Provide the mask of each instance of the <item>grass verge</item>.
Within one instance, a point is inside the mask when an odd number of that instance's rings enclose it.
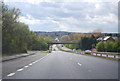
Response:
[[[83,55],[92,56],[101,58],[105,59],[116,60],[116,61],[120,60],[119,58],[106,57],[93,55],[89,54],[80,54]],[[73,51],[70,51],[64,50],[57,45],[57,48],[62,51],[72,53],[79,54],[81,53],[77,53]]]
[[[31,50],[27,51],[30,52],[38,52],[45,53],[49,53],[49,50],[45,51],[39,51],[35,50],[37,51]]]
[[[93,55],[89,54],[80,54],[83,55],[92,56],[105,59],[115,60],[118,61],[120,59],[118,58],[106,57]]]
[[[71,53],[75,53],[73,51],[65,50],[64,50],[57,45],[57,47],[59,50]]]
[[[4,57],[5,56],[11,56],[23,54],[25,53],[14,53],[16,54],[12,53],[14,54],[2,54],[0,55]],[[30,50],[26,52],[38,52],[45,53],[49,53],[49,50],[45,51],[36,51]]]
[[[19,53],[13,54],[15,53],[11,54],[2,54],[3,58],[5,56],[11,56],[23,54],[24,53]]]

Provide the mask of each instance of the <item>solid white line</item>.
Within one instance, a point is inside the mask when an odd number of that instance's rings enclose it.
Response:
[[[7,75],[9,77],[15,75],[15,73],[11,73]]]
[[[82,66],[82,64],[78,63],[79,66]]]
[[[0,81],[2,81],[2,79],[0,79]]]
[[[24,69],[22,68],[23,69],[19,69],[16,71],[22,71]]]

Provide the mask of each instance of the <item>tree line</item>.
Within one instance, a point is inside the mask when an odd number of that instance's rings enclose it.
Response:
[[[96,46],[97,51],[104,52],[119,52],[120,54],[120,41],[114,41],[116,42],[109,41],[105,41],[107,42],[98,42]]]
[[[120,41],[119,40],[117,41],[102,41],[98,42],[97,39],[99,37],[95,37],[93,34],[91,37],[88,37],[84,36],[86,37],[81,37],[81,40],[79,40],[79,44],[78,45],[70,44],[66,44],[65,46],[71,49],[75,49],[86,50],[91,50],[92,48],[96,48],[97,51],[102,52],[116,52],[120,53]]]
[[[88,50],[94,48],[95,48],[97,41],[97,37],[96,37],[93,35],[90,36],[86,37],[88,36],[83,37],[82,36],[78,42],[80,44],[76,45],[78,44],[66,44],[65,46],[71,49],[75,49]]]
[[[52,38],[44,37],[37,36],[34,32],[30,31],[28,25],[27,25],[24,23],[18,21],[19,16],[21,13],[19,9],[14,8],[10,8],[6,5],[3,2],[2,7],[2,53],[4,54],[8,54],[8,53],[12,54],[17,53],[24,53],[28,51],[26,50],[48,50],[49,48],[49,44],[48,46],[47,42],[52,40]]]

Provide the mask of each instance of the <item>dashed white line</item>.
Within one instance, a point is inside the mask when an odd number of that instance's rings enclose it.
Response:
[[[29,67],[29,65],[32,65],[37,62],[41,60],[46,57],[46,56],[36,61],[34,61],[34,62],[29,64],[28,66],[24,66],[25,68]],[[9,77],[15,75],[15,73],[11,73],[7,75]],[[23,67],[22,69],[18,69],[17,71],[21,71],[25,69]],[[0,81],[2,81],[2,79],[0,79]],[[47,56],[49,55],[48,53]]]
[[[82,66],[82,64],[78,63],[79,66]]]
[[[33,65],[31,62],[29,65]]]
[[[24,66],[26,68],[30,66]]]
[[[37,60],[39,61],[43,59],[42,57],[41,59]]]
[[[23,69],[19,69],[16,71],[22,71],[24,69],[22,68]]]
[[[7,75],[9,77],[15,75],[15,73],[11,73]]]
[[[41,58],[37,61],[39,61],[45,58],[44,56],[43,58]]]
[[[39,62],[37,61],[39,60],[35,61],[35,63]]]
[[[33,63],[33,64],[37,62],[36,61],[34,62]]]
[[[35,61],[35,62],[28,64],[31,65],[32,65],[37,62],[45,58],[47,56],[41,58],[40,59]],[[48,57],[49,54],[47,54]]]

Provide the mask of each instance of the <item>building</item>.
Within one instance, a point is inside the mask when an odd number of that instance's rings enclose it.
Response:
[[[104,42],[109,41],[113,41],[113,42],[118,40],[118,37],[108,36],[103,36],[105,37],[100,37],[96,40],[99,41],[103,41]]]

